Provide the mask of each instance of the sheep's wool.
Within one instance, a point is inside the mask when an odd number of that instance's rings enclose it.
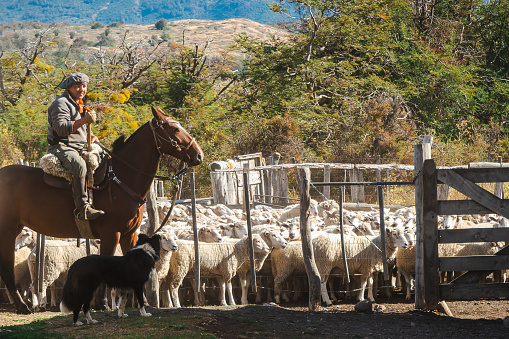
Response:
[[[54,154],[48,153],[43,156],[40,160],[40,165],[44,172],[49,174],[55,176],[61,177],[71,181],[72,177],[69,173],[67,173],[56,156]],[[100,157],[103,151],[98,145],[94,144],[93,143],[91,152],[83,152],[83,157],[86,161],[87,165],[92,171],[92,173],[97,169],[99,165]]]

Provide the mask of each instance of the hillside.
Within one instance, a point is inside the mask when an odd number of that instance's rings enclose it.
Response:
[[[96,21],[107,23],[123,21],[129,24],[153,24],[162,18],[170,21],[188,19],[213,20],[224,20],[234,18],[245,18],[262,23],[269,23],[282,20],[281,15],[273,13],[269,8],[269,3],[275,2],[271,0],[188,0],[176,1],[154,0],[17,0],[15,1],[0,1],[0,22],[27,21],[48,23],[53,22],[67,22],[71,24],[86,24]]]
[[[247,19],[230,19],[221,21],[203,20],[181,20],[169,22],[164,30],[157,30],[154,24],[145,25],[129,24],[110,25],[109,27],[104,26],[94,29],[89,25],[71,25],[64,23],[43,24],[30,22],[5,24],[0,25],[0,50],[8,51],[15,50],[19,47],[17,42],[31,40],[40,33],[46,31],[57,41],[59,46],[65,45],[80,44],[84,49],[94,52],[100,48],[106,51],[113,48],[118,40],[127,32],[129,38],[140,40],[161,40],[163,35],[165,41],[158,49],[163,52],[174,43],[183,44],[190,47],[198,46],[201,51],[207,43],[206,55],[216,56],[230,45],[238,35],[246,35],[255,39],[266,40],[272,35],[283,36],[288,32],[272,26],[255,22]],[[111,46],[98,46],[100,40],[104,35],[107,29],[109,40],[115,43]]]

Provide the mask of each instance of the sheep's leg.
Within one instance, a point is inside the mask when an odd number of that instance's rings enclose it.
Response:
[[[56,308],[57,307],[56,298],[57,300],[56,291],[56,287],[54,282],[50,287],[51,299],[51,306],[52,308]]]
[[[231,282],[231,278],[229,278],[227,283],[226,286],[227,286],[228,296],[230,304],[231,305],[236,305],[233,295],[233,291]]]
[[[112,310],[116,310],[117,309],[116,300],[116,290],[115,288],[111,288],[110,294],[111,298],[111,308]]]
[[[367,280],[368,292],[368,299],[373,302],[375,301],[373,294],[373,288],[374,290],[373,283],[374,283],[373,274],[370,274]]]
[[[118,299],[118,307],[117,305],[118,317],[120,318],[129,316],[124,312],[124,311],[127,301],[127,295],[125,292],[121,291]]]
[[[358,300],[360,301],[364,299],[364,295],[367,283],[368,277],[367,275],[361,275],[361,279],[360,290],[357,299]]]
[[[302,286],[301,281],[299,277],[295,277],[293,280],[293,286],[294,294],[292,300],[293,301],[295,302],[298,301],[302,294]]]
[[[222,278],[217,278],[220,288],[220,292],[219,301],[222,306],[227,306],[225,295],[226,289],[226,284],[223,278],[221,277]]]
[[[288,295],[291,290],[292,290],[293,286],[294,285],[290,285],[290,282],[286,282],[285,285],[286,286],[284,290],[282,292],[282,297],[285,302],[290,302],[289,296]]]
[[[248,282],[249,278],[244,274],[240,274],[239,277],[240,282],[242,291],[241,304],[244,305],[248,304],[248,296],[247,298],[248,290]]]
[[[181,307],[179,299],[179,294],[178,292],[180,284],[178,283],[172,283],[170,286],[170,292],[172,301],[173,299],[174,307],[179,308]]]
[[[274,279],[274,294],[275,302],[278,304],[280,304],[281,289],[281,285],[282,281],[281,281],[280,277],[276,276]]]
[[[329,290],[330,295],[329,300],[332,298],[333,301],[336,302],[338,301],[337,297],[334,290],[334,277],[332,276],[330,276],[327,282],[328,283],[330,292]]]
[[[327,290],[327,282],[322,279],[321,284],[321,290],[322,300],[325,302],[327,306],[331,306],[332,304],[332,303],[329,298]]]

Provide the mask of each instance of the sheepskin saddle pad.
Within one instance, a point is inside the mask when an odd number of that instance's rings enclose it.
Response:
[[[46,153],[40,160],[40,165],[44,172],[48,174],[66,179],[70,182],[73,177],[68,173],[67,173],[56,156],[50,153]],[[86,162],[88,167],[93,173],[99,166],[102,156],[104,152],[100,146],[96,144],[92,144],[91,150],[90,152],[84,151],[82,155]]]

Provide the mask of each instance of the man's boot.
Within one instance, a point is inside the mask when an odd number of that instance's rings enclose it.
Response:
[[[85,176],[81,177],[73,177],[71,183],[73,195],[74,200],[76,208],[78,211],[78,220],[90,220],[95,219],[102,215],[104,215],[104,211],[95,209],[88,203],[86,187],[86,177]]]

